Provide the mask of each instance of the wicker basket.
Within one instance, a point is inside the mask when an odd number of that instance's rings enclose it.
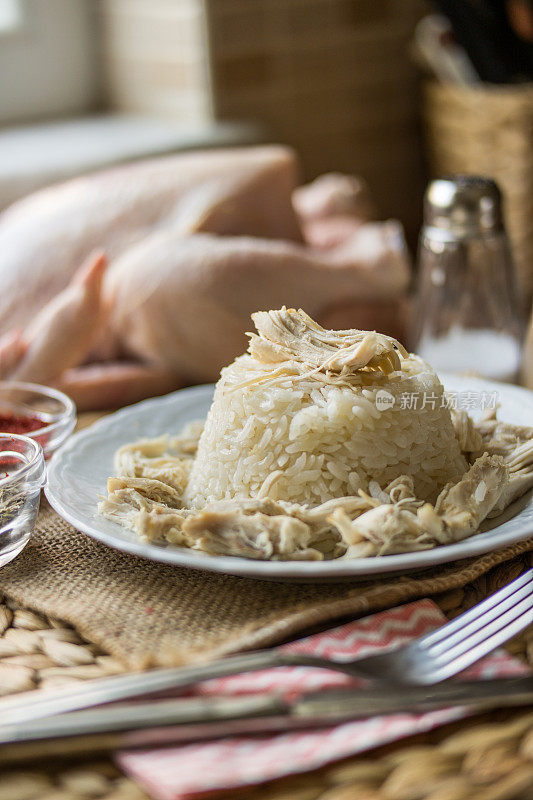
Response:
[[[504,195],[506,223],[513,247],[521,291],[531,299],[533,292],[533,85],[497,87],[467,88],[431,84],[425,87],[423,112],[431,171],[434,176],[452,173],[482,174],[492,177],[499,183]]]

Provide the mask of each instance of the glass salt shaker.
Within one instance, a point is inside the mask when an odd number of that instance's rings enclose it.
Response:
[[[426,193],[424,208],[424,225],[420,234],[418,288],[414,306],[411,333],[411,347],[437,370],[461,374],[473,374],[491,379],[510,382],[517,381],[519,373],[524,322],[515,287],[515,278],[509,243],[503,224],[500,192],[494,180],[473,176],[453,176],[432,181]]]

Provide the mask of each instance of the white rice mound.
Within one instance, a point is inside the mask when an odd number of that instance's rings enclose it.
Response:
[[[380,372],[361,372],[352,385],[333,385],[319,375],[280,376],[272,378],[272,365],[262,363],[249,355],[243,355],[222,371],[192,468],[184,499],[189,507],[198,509],[216,500],[265,497],[314,506],[333,498],[356,495],[359,489],[367,490],[369,481],[377,481],[382,488],[400,475],[413,475],[416,497],[433,502],[445,484],[459,479],[468,467],[456,438],[440,381],[431,367],[414,354],[402,359],[401,369],[386,375]],[[377,391],[391,393],[394,404],[381,409],[375,405]]]

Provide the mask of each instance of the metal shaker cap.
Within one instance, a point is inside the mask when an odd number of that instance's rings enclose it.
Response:
[[[455,175],[434,180],[429,184],[424,201],[424,223],[426,230],[431,228],[431,233],[444,238],[468,238],[504,229],[503,224],[500,191],[495,181],[486,177],[463,175]]]

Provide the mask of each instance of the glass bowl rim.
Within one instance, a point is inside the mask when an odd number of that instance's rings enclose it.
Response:
[[[22,442],[31,448],[32,452],[28,463],[24,464],[16,471],[6,477],[0,479],[0,488],[16,482],[37,466],[41,465],[43,473],[46,470],[43,449],[39,442],[29,436],[6,432],[0,432],[0,442],[3,438],[12,440],[15,439]],[[0,453],[5,452],[0,447]]]
[[[40,428],[33,430],[25,435],[30,438],[47,433],[54,432],[68,421],[76,420],[76,407],[74,401],[66,394],[55,388],[39,384],[28,382],[12,380],[0,380],[0,401],[1,397],[2,389],[6,388],[19,389],[36,393],[57,400],[63,404],[65,409],[59,418],[52,423],[44,425]]]

